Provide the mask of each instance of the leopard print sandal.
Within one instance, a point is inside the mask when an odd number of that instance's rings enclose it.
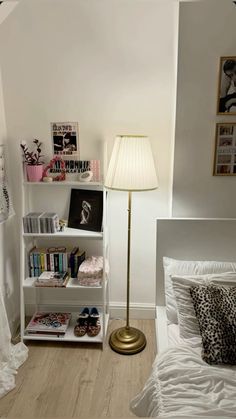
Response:
[[[89,317],[89,309],[86,307],[85,307],[78,317],[76,326],[74,328],[74,335],[78,337],[82,337],[87,333],[89,322],[88,323]]]
[[[100,316],[98,311],[95,307],[91,309],[91,310],[88,322],[88,327],[87,332],[88,336],[93,337],[97,336],[100,332],[101,328]]]

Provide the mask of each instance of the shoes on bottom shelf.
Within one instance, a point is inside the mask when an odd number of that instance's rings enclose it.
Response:
[[[74,332],[75,336],[79,337],[83,337],[86,333],[90,337],[94,337],[98,335],[101,329],[100,316],[98,311],[96,307],[93,307],[90,312],[88,307],[85,307],[81,312],[78,317],[76,326],[74,328]]]

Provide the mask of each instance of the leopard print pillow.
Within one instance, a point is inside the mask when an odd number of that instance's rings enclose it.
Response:
[[[195,311],[199,324],[203,347],[202,352],[202,356],[203,360],[210,364],[236,364],[236,287],[226,288],[222,286],[212,285],[205,286],[200,285],[190,287],[190,295],[191,295]]]

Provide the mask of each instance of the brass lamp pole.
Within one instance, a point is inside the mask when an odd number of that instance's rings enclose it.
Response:
[[[135,354],[141,351],[145,348],[146,344],[146,340],[145,336],[142,331],[130,326],[130,312],[129,314],[130,306],[130,254],[131,232],[131,211],[132,197],[132,193],[130,190],[128,193],[128,236],[127,259],[127,296],[126,319],[126,326],[120,328],[113,331],[110,336],[109,343],[112,349],[117,352],[123,354]]]
[[[130,326],[130,259],[131,237],[131,218],[132,196],[132,191],[143,191],[152,190],[157,188],[157,180],[154,162],[149,141],[147,137],[139,136],[118,136],[116,140],[109,165],[107,176],[105,182],[105,188],[128,192],[128,234],[127,257],[127,295],[126,318],[126,326],[117,329],[112,332],[110,336],[109,343],[113,350],[121,354],[131,355],[142,351],[146,345],[146,338],[142,331]]]

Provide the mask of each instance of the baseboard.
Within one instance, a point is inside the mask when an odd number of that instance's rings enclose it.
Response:
[[[137,319],[155,319],[155,304],[137,303],[131,303],[130,306],[130,318]],[[126,303],[120,302],[110,302],[110,317],[114,319],[124,319],[126,316]]]

